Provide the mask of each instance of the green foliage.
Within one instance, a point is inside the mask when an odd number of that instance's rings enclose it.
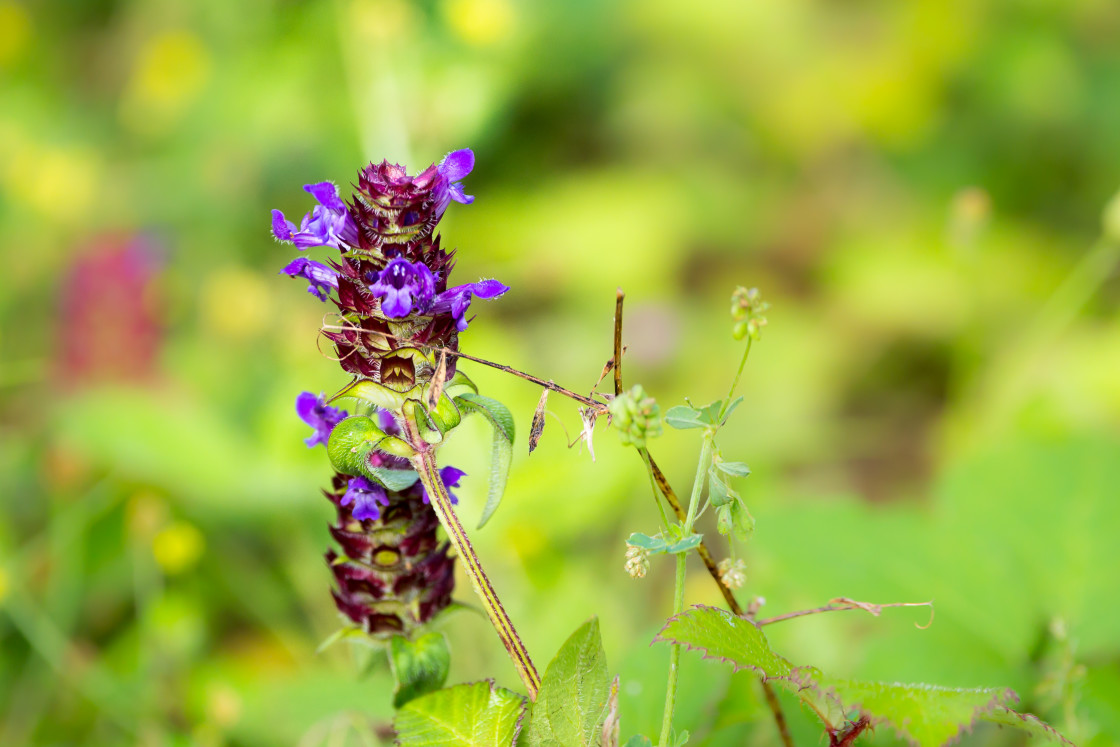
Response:
[[[364,475],[376,480],[386,479],[392,481],[393,485],[402,484],[405,488],[417,479],[414,472],[410,482],[408,473],[396,474],[391,470],[371,469],[367,460],[373,450],[382,450],[400,456],[407,456],[412,453],[411,449],[403,440],[384,434],[371,418],[363,416],[351,416],[338,423],[331,432],[327,447],[328,454],[333,465],[338,471],[351,475]],[[393,487],[388,483],[383,483],[388,487]]]
[[[632,533],[627,540],[628,545],[641,548],[653,554],[674,554],[685,553],[697,547],[702,541],[702,535],[693,533],[687,537],[675,538],[666,538],[659,535],[651,537],[642,533]],[[679,527],[673,526],[670,531],[676,528],[679,534]]]
[[[474,393],[466,392],[456,397],[455,401],[469,413],[474,412],[482,414],[492,425],[493,438],[491,450],[491,466],[488,496],[477,527],[482,528],[495,512],[503,496],[512,460],[515,431],[514,421],[508,409],[499,401]]]
[[[597,618],[591,618],[569,637],[546,670],[536,702],[532,704],[527,734],[530,747],[591,747],[600,743],[603,724],[607,717],[610,692],[610,681],[605,654],[602,646]]]
[[[757,626],[727,610],[713,607],[697,606],[670,619],[653,640],[662,642],[683,645],[689,650],[699,650],[704,658],[716,659],[731,664],[736,670],[748,668],[768,679],[789,679],[799,675],[796,669],[785,659],[771,651],[765,636]]]
[[[441,688],[446,680],[450,666],[450,650],[445,635],[440,631],[426,633],[413,641],[401,635],[392,636],[389,643],[389,656],[393,674],[397,684],[393,701],[394,707],[398,708],[418,697]]]
[[[654,640],[683,645],[707,658],[716,659],[730,664],[736,669],[749,668],[767,680],[779,682],[827,720],[826,727],[837,728],[827,711],[844,713],[855,709],[875,723],[887,723],[916,747],[935,747],[948,743],[983,719],[1021,728],[1051,740],[1066,741],[1054,730],[1031,715],[1016,714],[1006,706],[1016,697],[1009,689],[956,689],[931,685],[869,682],[832,678],[812,668],[794,667],[785,659],[772,651],[762,631],[754,623],[721,609],[698,606],[671,619]]]
[[[413,700],[398,711],[394,724],[401,747],[508,747],[517,738],[524,712],[524,700],[515,693],[495,686],[489,680],[436,691]]]

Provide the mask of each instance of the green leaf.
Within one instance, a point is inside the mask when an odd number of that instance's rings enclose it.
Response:
[[[999,709],[1006,710],[1006,703],[1014,699],[1014,693],[1007,689],[956,689],[923,684],[907,684],[871,682],[822,678],[820,689],[839,699],[845,707],[857,709],[874,723],[888,723],[902,737],[917,747],[938,747],[956,739],[963,732],[972,728],[979,717]]]
[[[978,717],[982,720],[1027,731],[1031,735],[1052,743],[1063,744],[1074,747],[1074,744],[1055,729],[1032,714],[1025,714],[1017,712],[1005,707],[999,707],[989,713],[982,714]]]
[[[496,511],[504,492],[512,459],[515,430],[513,419],[508,409],[501,403],[496,400],[466,391],[454,400],[467,412],[476,412],[482,414],[490,421],[493,428],[492,458],[488,496],[478,525],[481,529]]]
[[[733,665],[736,671],[746,668],[754,671],[768,679],[792,679],[798,671],[785,659],[772,652],[762,631],[751,622],[723,609],[698,605],[670,619],[659,633],[655,636],[654,641],[685,645],[690,650],[699,650],[704,658],[717,659]]]
[[[724,416],[720,424],[723,425],[728,421],[731,415],[739,405],[740,405],[744,398],[742,395],[730,402],[730,403]]]
[[[422,397],[421,388],[418,384],[406,392],[399,392],[376,382],[366,379],[361,379],[353,382],[342,389],[329,400],[333,403],[337,399],[349,397],[371,403],[379,407],[397,412],[401,410],[406,399]]]
[[[549,666],[543,678],[537,700],[531,710],[528,735],[530,747],[578,747],[598,745],[602,735],[601,728],[607,716],[609,692],[609,677],[605,655],[602,646],[597,618],[593,618],[582,626],[567,640]]]
[[[738,493],[729,487],[718,475],[714,468],[709,468],[709,498],[712,505],[718,508],[730,504],[739,499]]]
[[[634,735],[627,741],[623,747],[653,747],[652,742],[649,738],[643,735]]]
[[[351,475],[363,475],[368,466],[368,456],[386,436],[371,418],[360,416],[351,416],[338,423],[331,432],[327,446],[328,455],[332,464],[338,471]]]
[[[749,466],[741,462],[727,462],[721,461],[714,464],[719,470],[731,476],[746,477],[752,473]]]
[[[744,502],[736,494],[736,500],[730,504],[731,531],[741,540],[746,540],[753,534],[756,522],[753,516],[747,508]]]
[[[411,701],[400,710],[394,720],[394,727],[401,747],[507,747],[513,744],[519,731],[524,711],[524,700],[516,694],[485,681],[435,691]]]
[[[398,709],[415,698],[440,689],[446,680],[450,666],[450,652],[446,638],[442,632],[430,632],[413,641],[402,635],[394,635],[390,641],[389,653],[392,671],[396,681],[393,705]]]
[[[692,407],[683,405],[678,405],[667,410],[664,416],[665,423],[674,428],[681,429],[701,428],[706,426],[700,419],[700,411]]]
[[[375,480],[388,489],[394,491],[402,491],[414,485],[419,479],[418,473],[413,470],[401,470],[382,468],[367,468],[363,471],[366,475]]]
[[[698,546],[702,540],[702,535],[695,533],[678,540],[669,540],[660,536],[651,537],[642,533],[633,533],[627,540],[627,544],[644,549],[653,554],[677,554],[690,551]]]
[[[697,419],[706,426],[714,426],[718,425],[719,414],[722,406],[722,400],[718,400],[698,409],[698,414]]]

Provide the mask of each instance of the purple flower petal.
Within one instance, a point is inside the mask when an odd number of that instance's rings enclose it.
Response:
[[[458,504],[458,498],[449,489],[453,487],[459,487],[460,478],[468,474],[450,465],[440,469],[440,478],[448,492],[452,504]],[[422,493],[422,499],[424,503],[429,503],[429,496],[426,488],[421,483]]]
[[[287,242],[292,241],[293,233],[296,229],[295,224],[287,220],[280,210],[272,209],[272,230],[274,235],[278,240]]]
[[[327,405],[322,394],[317,396],[310,392],[305,391],[297,396],[296,405],[297,414],[304,422],[313,427],[316,431],[304,441],[309,448],[321,443],[326,446],[331,432],[336,425],[348,416],[347,411]]]
[[[347,490],[339,501],[341,505],[353,505],[351,512],[354,518],[360,520],[377,520],[380,516],[380,506],[389,506],[389,500],[384,488],[364,477],[359,476],[348,480]]]
[[[314,197],[324,207],[333,212],[346,212],[346,206],[339,196],[336,186],[330,182],[321,182],[316,184],[306,185],[303,188]]]
[[[449,194],[451,199],[462,204],[471,205],[475,198],[473,195],[465,195],[461,184],[452,184],[449,188]]]
[[[407,317],[411,312],[424,313],[430,305],[434,294],[435,278],[430,269],[422,263],[412,263],[400,256],[390,261],[378,275],[376,281],[369,286],[371,292],[381,299],[381,310],[387,317],[397,319]]]
[[[338,273],[328,266],[322,263],[300,257],[294,260],[284,267],[281,272],[293,277],[302,277],[310,281],[307,291],[322,300],[326,301],[331,290],[338,288]]]
[[[509,287],[497,280],[490,279],[477,282],[456,286],[445,291],[434,298],[431,308],[431,313],[451,312],[459,331],[467,330],[468,324],[465,318],[465,314],[470,305],[473,296],[485,299],[493,298],[501,295],[508,291]]]
[[[475,157],[471,149],[461,149],[449,153],[442,159],[438,167],[440,173],[450,182],[455,182],[461,180],[471,173],[475,164]]]

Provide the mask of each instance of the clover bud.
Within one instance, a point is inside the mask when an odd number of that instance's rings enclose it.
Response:
[[[619,395],[610,403],[611,423],[619,430],[621,439],[624,445],[632,445],[638,448],[645,448],[646,438],[658,436],[662,433],[659,407],[654,399],[647,396],[641,385],[635,385],[632,389]]]
[[[745,584],[746,578],[745,572],[746,568],[745,562],[741,559],[737,559],[725,558],[718,564],[717,569],[720,575],[720,579],[725,586],[733,590],[741,588]]]
[[[757,288],[746,288],[739,286],[734,291],[731,298],[731,318],[736,322],[732,330],[733,337],[737,340],[741,340],[749,335],[754,340],[759,340],[762,327],[766,326],[767,320],[764,314],[770,309],[770,304],[762,300]]]
[[[649,552],[642,548],[630,545],[627,548],[626,554],[625,569],[630,577],[636,579],[643,578],[646,574],[650,566],[649,559]]]

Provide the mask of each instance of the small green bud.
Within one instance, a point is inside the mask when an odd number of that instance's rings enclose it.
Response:
[[[625,569],[630,577],[637,579],[645,576],[649,568],[649,551],[632,545],[628,545],[626,553]]]
[[[770,304],[763,301],[757,288],[748,289],[740,286],[734,290],[731,299],[731,316],[735,323],[732,330],[733,337],[737,340],[741,340],[749,335],[754,340],[759,340],[761,327],[766,326],[767,320],[764,314],[770,309]]]
[[[640,385],[635,385],[632,389],[619,395],[610,403],[611,422],[619,431],[623,444],[644,448],[647,438],[658,436],[663,432],[660,420],[660,409],[653,397],[648,397]]]
[[[726,558],[721,560],[717,567],[721,580],[728,588],[733,590],[741,588],[745,584],[746,578],[745,572],[746,568],[745,562],[741,559],[734,559]]]

